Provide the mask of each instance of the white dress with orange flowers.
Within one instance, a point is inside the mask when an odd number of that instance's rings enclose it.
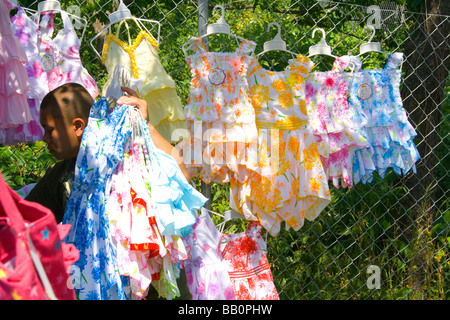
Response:
[[[299,54],[285,71],[274,72],[263,69],[256,59],[249,69],[249,84],[251,100],[256,114],[256,122],[259,134],[259,162],[261,175],[254,177],[244,184],[232,184],[230,192],[231,196],[231,206],[236,210],[244,214],[249,211],[256,215],[265,229],[274,237],[279,231],[281,222],[285,220],[286,226],[298,231],[303,225],[305,218],[311,221],[315,219],[331,200],[326,174],[322,165],[315,138],[309,127],[305,97],[305,79],[314,65],[310,59]]]
[[[188,136],[181,141],[177,146],[183,156],[188,173],[195,174],[200,171],[200,178],[206,183],[214,182],[219,183],[228,182],[234,180],[242,182],[246,181],[248,177],[258,171],[257,156],[257,131],[255,123],[255,114],[249,98],[247,75],[248,64],[255,59],[250,56],[256,45],[253,41],[244,40],[234,52],[208,52],[199,37],[189,39],[190,49],[196,52],[186,58],[192,75],[190,94],[185,110],[186,124]]]

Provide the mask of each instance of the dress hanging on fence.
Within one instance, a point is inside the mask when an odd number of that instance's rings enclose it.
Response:
[[[247,73],[249,63],[254,58],[250,56],[256,46],[254,42],[246,40],[241,42],[235,52],[208,52],[199,38],[192,37],[188,42],[190,49],[195,52],[186,59],[192,75],[190,94],[185,108],[186,124],[189,136],[180,142],[177,146],[183,156],[186,167],[189,173],[193,175],[199,172],[202,180],[206,183],[222,183],[234,180],[242,182],[246,181],[252,173],[259,172],[257,161],[257,130],[255,124],[255,114],[249,100]]]
[[[74,82],[84,86],[94,99],[96,98],[99,93],[96,83],[92,77],[83,66],[80,57],[80,48],[81,42],[77,35],[68,15],[66,11],[60,11],[63,24],[63,28],[59,30],[56,36],[52,38],[55,29],[54,20],[54,13],[51,11],[42,12],[41,20],[39,24],[38,40],[40,53],[40,66],[43,71],[47,73],[48,89],[50,91],[66,83]]]
[[[354,151],[361,148],[368,146],[368,142],[355,128],[352,117],[352,113],[348,106],[347,95],[348,90],[345,75],[343,72],[349,65],[349,60],[337,57],[333,64],[332,70],[323,72],[311,72],[306,79],[305,94],[310,127],[316,138],[319,153],[326,173],[328,178],[336,188],[339,188],[340,184],[344,187],[353,187],[353,172],[352,167]]]
[[[256,123],[259,135],[259,164],[262,176],[249,179],[249,183],[238,185],[230,185],[231,201],[231,207],[245,215],[246,210],[255,213],[263,226],[274,237],[279,231],[282,220],[295,230],[300,230],[305,218],[313,221],[331,200],[325,171],[321,162],[315,138],[308,126],[307,110],[305,100],[305,79],[314,65],[310,59],[302,55],[298,55],[285,71],[274,72],[263,69],[257,60],[251,65],[248,78],[252,103],[256,113]],[[247,199],[248,203],[243,202]]]
[[[349,103],[354,110],[354,123],[359,126],[361,133],[370,144],[370,148],[363,148],[356,151],[353,160],[353,170],[354,182],[370,183],[373,179],[373,172],[377,171],[382,179],[388,168],[392,168],[398,175],[405,174],[411,170],[416,173],[415,163],[419,160],[420,156],[413,140],[417,133],[409,122],[401,98],[400,91],[401,71],[400,67],[403,59],[403,53],[391,53],[383,69],[362,69],[362,61],[355,56],[348,57],[357,66],[356,71],[348,77],[349,85]]]
[[[68,82],[74,82],[83,85],[94,99],[99,92],[94,80],[83,66],[79,54],[80,42],[66,11],[60,11],[64,26],[53,39],[52,37],[54,30],[54,13],[50,11],[43,12],[40,24],[27,15],[23,7],[18,6],[16,15],[11,18],[11,27],[25,52],[27,59],[25,74],[29,82],[29,89],[25,92],[30,116],[27,121],[0,132],[0,140],[7,144],[15,144],[21,142],[33,142],[42,140],[43,130],[39,123],[39,110],[42,99],[48,92]]]
[[[266,243],[261,234],[262,230],[262,226],[257,222],[250,222],[247,230],[241,233],[235,234],[222,234],[220,242],[220,252],[227,266],[229,274],[237,300],[279,300],[279,296],[273,281],[273,278],[267,258],[266,251]]]
[[[0,144],[12,144],[8,137],[7,132],[8,128],[12,128],[9,132],[19,125],[25,124],[32,120],[32,116],[27,102],[26,93],[29,87],[28,75],[25,66],[28,60],[25,52],[20,42],[14,34],[10,24],[10,11],[12,7],[9,1],[5,0],[0,0]]]
[[[187,282],[192,296],[192,300],[235,300],[235,293],[228,273],[228,269],[220,253],[219,248],[221,237],[220,233],[217,229],[208,212],[202,208],[201,212],[197,219],[192,231],[184,240],[190,256],[183,263],[186,270]]]
[[[185,128],[183,108],[179,96],[177,95],[175,82],[172,78],[166,71],[161,63],[158,51],[158,46],[156,40],[149,34],[145,30],[141,30],[136,38],[131,43],[131,38],[128,45],[111,32],[106,37],[101,57],[108,71],[109,76],[103,88],[103,95],[105,95],[110,84],[113,79],[114,69],[116,65],[121,64],[127,72],[130,80],[130,87],[137,92],[139,97],[147,101],[149,118],[151,123],[164,138],[170,142],[176,142],[179,138],[172,136],[174,130]]]
[[[43,71],[40,65],[40,57],[38,45],[38,25],[33,19],[29,17],[23,7],[18,6],[16,14],[11,19],[11,26],[16,36],[19,40],[28,58],[26,65],[27,74],[30,85],[26,93],[28,103],[32,119],[28,122],[7,130],[7,143],[14,144],[21,142],[30,142],[41,141],[43,137],[43,129],[40,125],[39,120],[39,107],[43,98],[48,91],[48,86],[47,73]]]

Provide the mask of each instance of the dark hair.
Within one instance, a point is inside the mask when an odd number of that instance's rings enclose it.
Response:
[[[46,110],[52,113],[53,117],[62,119],[68,122],[78,117],[84,119],[87,123],[89,116],[90,110],[95,101],[85,87],[77,83],[66,83],[49,92],[43,99],[40,106],[40,111]]]

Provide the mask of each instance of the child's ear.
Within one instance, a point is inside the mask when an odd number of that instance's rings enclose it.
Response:
[[[72,122],[75,132],[77,136],[77,137],[81,139],[83,133],[86,126],[86,121],[81,118],[74,118]]]

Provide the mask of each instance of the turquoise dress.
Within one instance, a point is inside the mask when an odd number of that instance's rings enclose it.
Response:
[[[191,232],[192,228],[196,221],[196,218],[191,211],[200,209],[208,199],[206,198],[189,184],[173,157],[172,157],[156,147],[151,139],[147,124],[143,122],[143,134],[147,145],[151,151],[150,158],[151,192],[154,203],[154,209],[156,221],[159,229],[162,235],[185,237]]]

